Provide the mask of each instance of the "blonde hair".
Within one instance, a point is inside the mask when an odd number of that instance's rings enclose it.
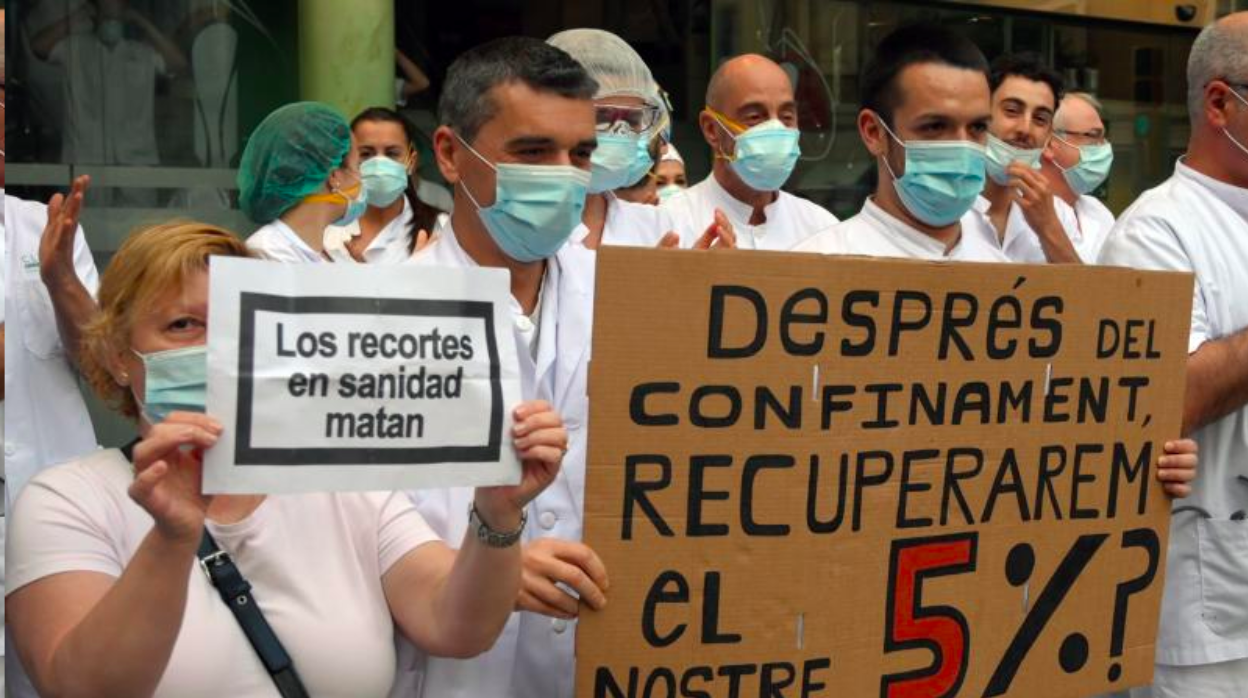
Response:
[[[247,257],[251,255],[241,240],[230,231],[204,223],[191,221],[175,221],[140,230],[132,234],[117,251],[101,278],[98,296],[100,310],[83,329],[80,361],[84,377],[98,396],[127,417],[138,418],[138,405],[129,388],[119,384],[109,369],[120,353],[128,349],[135,318],[163,296],[180,288],[189,274],[207,269],[210,256]]]

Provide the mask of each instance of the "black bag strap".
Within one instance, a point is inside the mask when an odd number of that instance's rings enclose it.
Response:
[[[198,553],[199,563],[227,606],[233,614],[270,675],[282,698],[307,698],[307,692],[297,674],[291,659],[252,596],[251,587],[227,553],[221,549],[205,528]]]
[[[227,606],[233,614],[270,675],[281,696],[285,698],[307,698],[308,694],[296,672],[291,659],[264,616],[251,593],[251,587],[227,553],[221,549],[205,527],[197,555],[199,564]],[[140,439],[135,439],[120,449],[127,460],[133,461],[133,449]]]

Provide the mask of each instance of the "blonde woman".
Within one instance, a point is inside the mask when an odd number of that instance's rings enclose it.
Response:
[[[251,586],[250,595],[293,662],[293,672],[309,696],[381,696],[395,679],[394,641],[396,630],[429,654],[464,658],[491,647],[514,606],[520,583],[520,547],[507,537],[523,527],[522,509],[554,479],[568,438],[558,416],[543,402],[522,403],[516,410],[515,446],[525,466],[521,485],[476,489],[470,531],[456,552],[439,540],[403,494],[353,493],[276,496],[205,496],[200,489],[202,455],[219,437],[223,426],[207,414],[169,409],[200,403],[208,311],[208,268],[214,256],[249,256],[246,247],[229,232],[202,224],[186,223],[149,228],[126,240],[102,278],[99,296],[101,312],[84,333],[83,367],[96,392],[138,423],[141,437],[129,453],[107,449],[43,472],[24,489],[10,520],[7,614],[18,652],[43,696],[273,696],[275,682],[197,559],[201,543],[211,537]]]

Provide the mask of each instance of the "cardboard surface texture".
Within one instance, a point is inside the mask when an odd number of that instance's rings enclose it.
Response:
[[[605,248],[598,260],[584,541],[604,559],[611,580],[605,612],[582,611],[577,640],[577,697],[760,696],[1073,698],[1150,682],[1164,569],[1170,504],[1154,477],[1164,442],[1180,435],[1192,276],[1086,267],[939,264],[769,253],[663,251]]]

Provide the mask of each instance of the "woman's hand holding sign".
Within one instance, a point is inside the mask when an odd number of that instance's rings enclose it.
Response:
[[[153,517],[156,529],[170,540],[198,543],[202,533],[207,511],[213,498],[202,493],[202,471],[203,451],[216,443],[223,427],[207,415],[187,412],[172,412],[166,420],[152,427],[135,447],[133,460],[136,476],[129,489],[130,497]]]

